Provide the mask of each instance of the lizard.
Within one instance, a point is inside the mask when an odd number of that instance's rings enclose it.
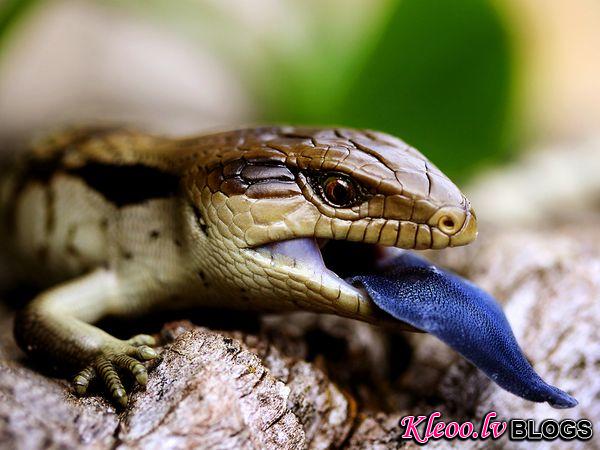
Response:
[[[458,187],[420,152],[396,137],[376,131],[339,128],[264,126],[179,138],[160,136],[126,128],[77,128],[56,133],[32,146],[31,150],[2,177],[0,196],[3,235],[14,261],[23,264],[29,276],[47,287],[16,315],[14,333],[18,344],[27,354],[57,366],[73,367],[75,392],[85,394],[93,380],[101,381],[113,401],[125,407],[129,399],[121,377],[128,372],[142,386],[149,381],[144,362],[158,357],[153,336],[140,334],[124,341],[93,325],[106,316],[134,317],[152,310],[195,306],[220,307],[277,312],[303,310],[346,317],[397,329],[432,332],[468,358],[505,389],[533,401],[546,401],[557,407],[574,407],[576,399],[543,381],[524,358],[502,312],[493,299],[468,282],[402,251],[465,246],[477,237],[477,219],[471,204]]]

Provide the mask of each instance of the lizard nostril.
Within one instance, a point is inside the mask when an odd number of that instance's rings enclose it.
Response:
[[[431,227],[435,227],[444,234],[451,236],[459,232],[463,226],[467,218],[468,214],[464,209],[452,206],[446,206],[437,210],[436,213],[431,216],[427,223]]]
[[[442,216],[439,221],[438,225],[441,231],[448,233],[455,231],[455,222],[453,218],[449,216]]]
[[[445,218],[443,221],[443,225],[447,227],[452,228],[454,227],[454,221],[450,218]]]

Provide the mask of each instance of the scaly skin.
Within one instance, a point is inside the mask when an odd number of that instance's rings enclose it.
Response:
[[[15,333],[21,347],[30,354],[80,369],[74,384],[82,394],[93,378],[99,375],[116,401],[126,405],[127,395],[114,368],[125,368],[143,385],[148,377],[141,361],[156,357],[150,337],[142,335],[122,342],[90,324],[108,315],[137,315],[154,308],[178,308],[194,304],[266,311],[306,310],[335,314],[374,323],[381,322],[382,316],[365,293],[312,266],[269,251],[268,244],[300,238],[344,240],[410,249],[434,249],[467,244],[476,237],[476,220],[467,199],[450,180],[416,150],[394,137],[370,131],[276,127],[241,130],[178,140],[157,137],[128,130],[76,130],[59,134],[35,146],[27,159],[3,179],[1,200],[4,228],[15,254],[28,266],[28,274],[53,287],[41,293],[17,318]],[[327,186],[336,186],[340,179],[350,181],[356,195],[348,205],[335,206],[326,197]]]

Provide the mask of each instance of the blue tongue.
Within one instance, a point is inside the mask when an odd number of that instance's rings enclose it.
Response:
[[[419,329],[437,337],[470,361],[501,387],[514,394],[531,401],[548,403],[555,408],[569,408],[578,405],[577,400],[561,390],[548,384],[536,373],[523,354],[504,314],[497,302],[489,295],[468,281],[456,275],[433,266],[428,262],[409,253],[404,253],[388,263],[379,272],[353,276],[346,280],[352,284],[363,286],[377,306],[390,315]]]

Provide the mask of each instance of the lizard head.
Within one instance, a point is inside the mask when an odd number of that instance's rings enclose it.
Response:
[[[437,249],[468,244],[475,239],[477,232],[476,218],[468,200],[448,178],[419,152],[398,139],[381,133],[343,129],[304,129],[283,127],[255,129],[217,135],[208,140],[203,165],[187,173],[186,186],[207,227],[209,240],[235,254],[232,268],[222,267],[232,275],[227,277],[233,290],[242,285],[246,291],[256,288],[255,296],[276,309],[291,307],[322,311],[374,321],[378,315],[367,294],[344,281],[344,277],[373,268],[389,254],[388,248],[417,249]]]

